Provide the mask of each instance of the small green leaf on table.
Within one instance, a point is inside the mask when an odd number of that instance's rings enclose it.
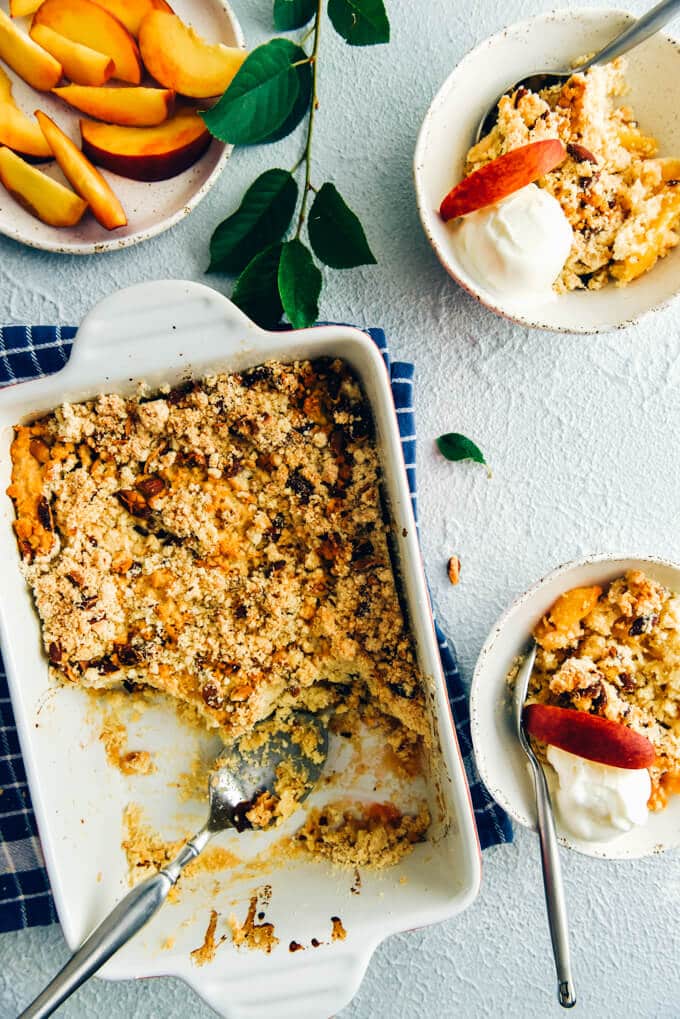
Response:
[[[445,458],[451,461],[473,461],[486,466],[489,478],[491,475],[491,471],[482,452],[474,442],[460,433],[447,433],[438,437],[436,441],[439,450]]]
[[[389,42],[390,34],[390,27],[383,0],[328,0],[328,14],[335,29],[349,45],[358,46],[375,45]]]
[[[309,110],[311,100],[313,85],[312,69],[305,52],[302,48],[296,47],[298,55],[296,62],[301,61],[295,68],[298,80],[299,92],[291,111],[280,127],[262,139],[262,143],[273,143],[285,137],[295,129]]]
[[[278,275],[282,244],[275,244],[255,256],[247,265],[237,280],[231,299],[246,315],[263,328],[274,328],[279,324],[283,313],[283,306],[279,295]]]
[[[220,271],[230,274],[239,274],[257,253],[281,240],[291,221],[296,206],[298,189],[291,172],[280,169],[271,169],[262,174],[248,189],[239,208],[218,226],[212,236],[210,247],[211,260],[208,272]]]
[[[313,324],[318,316],[318,300],[322,283],[321,272],[315,264],[308,248],[297,238],[283,244],[278,271],[278,288],[284,311],[294,328],[304,328]]]
[[[301,28],[308,23],[316,12],[317,5],[316,0],[274,0],[274,26],[279,31],[289,31]]]
[[[332,183],[326,183],[318,190],[310,210],[308,225],[309,238],[313,251],[321,261],[332,268],[341,269],[367,264],[375,264],[376,260],[369,248],[363,228],[358,218],[348,207]]]
[[[220,100],[214,107],[202,114],[207,127],[214,136],[227,143],[245,145],[260,143],[282,126],[295,106],[300,87],[297,68],[292,65],[306,57],[302,49],[286,39],[273,39],[250,53]]]

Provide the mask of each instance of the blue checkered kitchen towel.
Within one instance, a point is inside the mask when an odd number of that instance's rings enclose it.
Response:
[[[57,918],[43,861],[16,732],[6,679],[0,660],[0,932],[56,922]],[[470,786],[480,840],[482,848],[512,840],[512,830],[508,818],[492,799],[481,782],[474,763],[470,733],[467,694],[460,677],[453,647],[437,625],[437,637],[451,705]],[[8,326],[0,329],[0,386],[25,381],[57,371],[68,360],[75,329],[70,327],[36,327]],[[416,510],[415,436],[415,417],[413,409],[413,365],[405,362],[391,362],[383,331],[373,328],[370,332],[390,370],[392,389],[397,410],[403,451],[413,504]]]

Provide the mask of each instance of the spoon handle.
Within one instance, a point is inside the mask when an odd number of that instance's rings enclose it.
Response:
[[[663,0],[625,30],[583,65],[578,68],[579,72],[583,71],[595,64],[607,63],[643,42],[657,31],[670,20],[680,13],[680,0]]]
[[[202,851],[213,833],[205,827],[181,849],[177,857],[162,870],[135,886],[114,908],[85,941],[57,975],[19,1017],[19,1019],[42,1019],[50,1015],[121,947],[131,939],[151,918],[163,904],[170,890],[176,882],[183,868]]]
[[[559,1004],[566,1008],[571,1008],[577,1003],[572,975],[566,907],[559,856],[559,851],[550,796],[544,771],[532,751],[530,757],[534,778],[536,796],[538,829],[540,844],[544,886],[549,926],[557,975]]]

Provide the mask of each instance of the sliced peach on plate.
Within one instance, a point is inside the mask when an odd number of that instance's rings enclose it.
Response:
[[[0,67],[0,145],[4,145],[18,153],[30,162],[52,160],[52,153],[37,123],[22,112],[17,106],[12,95],[12,86],[9,78]]]
[[[92,88],[76,85],[70,85],[53,89],[53,93],[84,113],[110,124],[129,126],[155,126],[164,122],[173,111],[175,94],[172,90],[142,87],[118,88]]]
[[[524,725],[529,734],[539,740],[586,759],[615,767],[627,769],[643,769],[652,765],[656,755],[654,745],[644,736],[625,725],[599,716],[572,709],[533,703],[524,708]]]
[[[4,11],[0,8],[0,57],[22,78],[35,89],[43,91],[50,90],[58,83],[62,75],[62,66],[57,60],[17,27]]]
[[[48,143],[63,173],[80,196],[88,202],[96,219],[109,231],[127,225],[127,218],[120,202],[106,181],[95,167],[53,120],[41,111],[36,111],[36,117]]]
[[[230,47],[220,44],[212,45],[203,40],[194,30],[175,15],[161,10],[156,10],[146,15],[141,25],[139,37],[140,48],[146,69],[159,83],[185,96],[196,98],[205,98],[222,94],[227,88],[246,58],[247,52],[239,48]]]
[[[94,87],[102,85],[111,78],[115,70],[114,60],[108,55],[99,52],[65,37],[45,25],[33,24],[30,31],[31,37],[61,63],[64,76],[81,85]]]
[[[133,36],[137,37],[142,20],[149,12],[155,9],[173,13],[172,8],[163,0],[92,0],[112,14],[128,29]]]
[[[440,215],[446,221],[462,216],[500,201],[549,172],[566,158],[567,150],[563,143],[555,138],[530,143],[505,153],[471,173],[450,191],[443,200],[440,207]]]
[[[142,70],[139,52],[136,42],[126,28],[111,14],[90,0],[45,0],[34,16],[33,25],[44,25],[61,35],[111,57],[115,64],[114,77],[136,85],[140,83]]]
[[[35,12],[42,2],[42,0],[10,0],[9,6],[11,18],[16,18],[30,15]]]
[[[66,187],[27,163],[19,156],[6,147],[0,147],[0,181],[11,195],[25,208],[44,223],[56,227],[71,227],[78,223],[87,207],[87,202]]]
[[[95,163],[123,176],[138,180],[151,181],[163,180],[177,175],[193,164],[209,146],[211,137],[201,117],[192,109],[180,109],[173,117],[156,127],[124,127],[82,120],[80,124],[84,153]]]

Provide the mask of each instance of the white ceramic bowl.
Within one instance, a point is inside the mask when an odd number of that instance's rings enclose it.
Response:
[[[599,554],[559,566],[517,598],[496,623],[482,649],[474,673],[471,694],[471,727],[475,753],[480,773],[488,789],[500,805],[519,823],[534,830],[536,826],[535,800],[528,762],[513,732],[511,717],[512,692],[505,680],[514,660],[525,649],[532,629],[561,593],[577,586],[607,583],[631,569],[639,569],[674,591],[680,591],[680,564],[652,557],[634,557],[617,554]],[[588,856],[612,859],[637,858],[680,846],[680,796],[675,796],[661,813],[650,814],[647,824],[606,843],[589,843],[564,834],[558,827],[558,837],[562,844]],[[553,769],[547,769],[549,781]]]
[[[462,175],[465,156],[473,140],[480,117],[508,86],[534,70],[566,67],[580,56],[598,50],[634,20],[632,15],[619,10],[573,9],[542,14],[514,25],[484,41],[461,61],[437,94],[426,116],[417,141],[414,165],[416,196],[423,228],[442,265],[457,282],[492,311],[534,328],[583,333],[607,331],[627,326],[646,313],[663,306],[680,291],[680,246],[638,281],[622,289],[610,285],[599,291],[580,291],[552,298],[511,303],[488,290],[467,273],[457,254],[451,226],[444,223],[437,213],[442,199]],[[677,115],[680,51],[677,42],[660,32],[628,55],[626,77],[631,89],[625,101],[631,104],[642,127],[660,141],[660,155],[680,155],[680,119]]]
[[[127,226],[109,232],[87,211],[79,224],[70,228],[57,228],[46,225],[28,212],[0,185],[0,232],[26,245],[57,253],[87,255],[121,249],[138,243],[165,231],[189,214],[208,192],[220,175],[233,149],[214,138],[199,160],[183,172],[167,180],[150,182],[132,180],[107,171],[102,171],[124,207],[128,220]],[[172,4],[175,12],[194,27],[207,40],[243,48],[244,41],[240,26],[226,0],[178,0]],[[13,95],[21,109],[29,115],[39,108],[52,117],[75,142],[80,146],[79,119],[84,115],[49,93],[38,93],[16,75],[9,67],[4,67],[12,82]],[[63,183],[65,179],[55,162],[38,165],[39,169]],[[28,30],[31,18],[17,19],[22,30]],[[8,0],[0,0],[0,9],[8,11]]]

